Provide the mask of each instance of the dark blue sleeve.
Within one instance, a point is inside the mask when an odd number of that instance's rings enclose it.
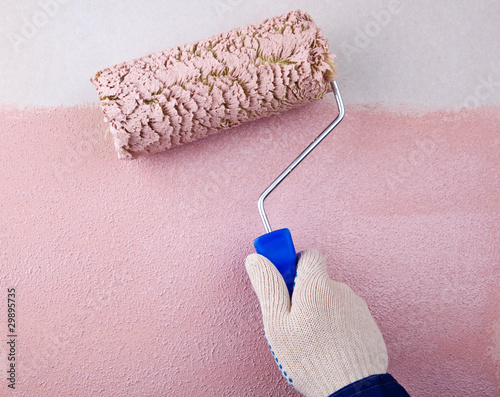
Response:
[[[389,374],[379,374],[370,376],[348,385],[329,396],[330,397],[410,397],[403,387]]]

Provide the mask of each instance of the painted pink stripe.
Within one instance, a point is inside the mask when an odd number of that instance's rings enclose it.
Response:
[[[15,285],[19,301],[19,395],[246,395],[295,396],[274,366],[263,336],[259,307],[244,270],[243,260],[252,250],[252,240],[264,232],[255,205],[261,191],[317,134],[332,118],[335,102],[330,98],[262,120],[251,122],[207,139],[131,162],[117,161],[111,137],[104,138],[106,127],[98,107],[0,109],[1,144],[0,149],[0,282],[2,290]],[[270,197],[267,209],[272,227],[290,227],[298,250],[317,248],[327,256],[331,277],[347,283],[365,298],[383,332],[389,349],[390,372],[415,396],[493,396],[498,391],[500,354],[499,285],[500,255],[500,167],[499,106],[489,106],[456,113],[385,109],[380,107],[348,106],[345,121]]]

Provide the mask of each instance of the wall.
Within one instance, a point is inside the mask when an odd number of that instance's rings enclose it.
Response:
[[[36,34],[14,50],[11,32],[22,34],[23,16],[30,19],[45,3],[32,2],[4,12],[3,57],[0,164],[0,285],[5,303],[8,288],[16,288],[16,390],[7,389],[7,305],[2,305],[0,364],[3,373],[0,396],[171,395],[296,396],[276,368],[264,338],[259,307],[244,268],[244,259],[252,250],[252,240],[264,232],[255,204],[264,187],[333,119],[335,103],[332,98],[246,125],[167,152],[127,162],[118,160],[96,101],[89,77],[102,66],[149,52],[151,45],[168,46],[190,41],[181,37],[156,38],[141,46],[138,38],[110,53],[101,32],[90,29],[110,13],[92,4],[61,3]],[[406,3],[365,47],[349,52],[358,34],[391,4],[354,2],[343,8],[333,2],[274,5],[270,11],[257,1],[251,18],[247,2],[218,2],[199,9],[187,1],[193,28],[184,31],[194,39],[267,17],[297,7],[305,8],[327,32],[331,43],[338,34],[339,84],[347,103],[345,120],[265,202],[272,227],[290,227],[298,250],[315,247],[326,255],[330,276],[349,285],[366,300],[389,346],[390,371],[413,396],[498,396],[500,383],[499,254],[500,228],[500,97],[497,49],[486,40],[497,2],[462,3],[450,12],[424,1],[412,6]],[[179,20],[155,3],[176,25],[160,29],[150,8],[143,9],[144,21],[155,32],[179,31],[186,16],[177,5],[170,4]],[[104,29],[112,43],[133,18],[134,6],[125,5]],[[429,16],[424,30],[431,39],[423,42],[411,15]],[[82,22],[66,39],[57,35],[72,21]],[[458,25],[466,19],[470,24],[460,26],[470,37],[459,44]],[[331,28],[323,13],[339,19],[340,28]],[[345,27],[338,13],[353,17],[351,27]],[[415,53],[422,57],[421,66],[410,69]],[[472,43],[474,53],[467,56],[460,51]],[[73,83],[64,72],[74,67]],[[445,51],[441,58],[435,58],[435,48]],[[63,54],[57,62],[53,47]],[[408,36],[397,36],[404,25]],[[52,80],[56,70],[62,81]]]

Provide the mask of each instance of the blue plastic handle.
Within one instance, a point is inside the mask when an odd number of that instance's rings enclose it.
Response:
[[[254,246],[257,253],[264,256],[272,262],[281,274],[287,286],[291,298],[293,289],[296,272],[297,257],[290,231],[286,227],[263,235],[254,240]]]

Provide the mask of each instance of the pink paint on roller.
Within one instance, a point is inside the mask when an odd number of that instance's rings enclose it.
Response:
[[[109,123],[119,157],[128,159],[144,153],[157,152],[202,138],[213,133],[253,120],[283,111],[323,97],[325,93],[331,91],[329,83],[334,77],[333,55],[329,54],[326,40],[309,15],[301,11],[293,11],[287,14],[265,20],[261,23],[232,30],[204,40],[149,55],[139,59],[119,64],[99,72],[92,80],[98,91],[105,118]]]

